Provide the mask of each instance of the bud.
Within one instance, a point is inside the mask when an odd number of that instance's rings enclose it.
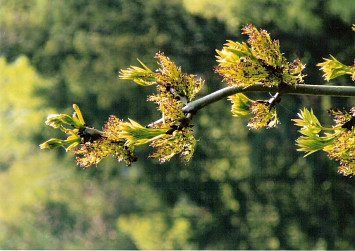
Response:
[[[48,116],[46,121],[45,124],[49,126],[51,126],[55,128],[61,128],[62,126],[62,120],[60,119],[60,115],[58,114],[52,114]]]
[[[64,123],[68,124],[75,128],[79,129],[83,129],[84,128],[84,124],[81,123],[79,119],[75,117],[75,115],[72,117],[66,114],[60,114],[60,118],[63,122]]]
[[[41,144],[40,145],[40,149],[44,149],[46,148],[50,149],[54,149],[58,147],[63,146],[64,141],[60,139],[54,138],[53,138]]]

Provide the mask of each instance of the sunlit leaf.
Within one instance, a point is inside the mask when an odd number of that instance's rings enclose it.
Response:
[[[338,60],[331,55],[330,54],[331,59],[328,59],[324,58],[324,62],[322,63],[318,63],[317,66],[320,66],[322,71],[324,72],[323,78],[327,81],[331,79],[338,77],[342,75],[349,74],[351,75],[353,80],[355,80],[354,75],[355,77],[355,67],[353,66],[347,66],[338,61]]]
[[[135,66],[131,66],[131,67],[125,70],[121,70],[119,74],[119,78],[122,79],[127,79],[132,80],[138,84],[145,86],[156,84],[156,74],[152,71],[142,62],[138,59],[137,59],[143,67],[143,68]]]
[[[347,111],[342,112],[339,110],[330,110],[330,112],[334,117],[335,126],[329,128],[321,126],[318,120],[312,111],[307,110],[306,108],[298,114],[300,119],[294,119],[295,125],[302,127],[299,131],[302,135],[295,141],[300,148],[296,150],[306,152],[305,157],[317,151],[322,150],[328,153],[328,156],[332,159],[340,161],[340,165],[338,168],[338,172],[344,175],[355,175],[355,128],[352,121],[352,115],[355,110],[354,106],[350,111],[351,115]],[[350,122],[352,123],[344,127],[345,124]],[[320,132],[325,136],[319,136]]]
[[[121,123],[120,128],[119,136],[124,139],[126,140],[126,144],[129,145],[139,145],[148,143],[160,137],[164,136],[169,128],[170,127],[157,129],[155,128],[148,128],[144,127],[135,121],[130,119],[128,120],[131,122],[125,122]]]
[[[233,114],[233,116],[239,117],[242,116],[246,116],[251,114],[250,108],[250,104],[252,101],[252,100],[248,98],[248,97],[241,93],[237,93],[237,94],[230,96],[229,97],[233,104],[231,110]]]

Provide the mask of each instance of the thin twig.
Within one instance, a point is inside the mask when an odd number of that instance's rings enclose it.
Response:
[[[276,86],[274,87],[266,87],[261,83],[256,83],[248,88],[233,86],[224,88],[189,103],[181,110],[185,113],[193,113],[212,103],[216,102],[222,99],[237,93],[252,92],[279,92],[284,95],[285,94],[312,95],[317,96],[322,95],[344,97],[355,97],[355,87],[347,86],[314,85],[302,84],[295,86],[283,86],[281,90]]]

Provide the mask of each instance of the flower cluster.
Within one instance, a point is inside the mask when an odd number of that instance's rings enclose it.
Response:
[[[332,146],[325,149],[328,153],[329,157],[336,160],[340,162],[340,166],[338,168],[338,172],[344,175],[344,176],[351,175],[351,176],[355,175],[355,106],[350,111],[350,113],[344,111],[334,110],[330,112],[334,115],[334,121],[336,122],[336,126],[343,128],[339,135],[333,142]]]
[[[280,123],[277,117],[277,114],[275,106],[266,101],[254,101],[251,105],[250,109],[251,111],[255,116],[249,120],[249,122],[247,126],[252,129],[258,129],[264,127],[268,129],[273,127],[277,127],[275,126]]]
[[[121,137],[126,139],[128,144],[143,144],[148,143],[156,149],[149,156],[153,158],[158,158],[162,162],[169,160],[176,154],[181,153],[181,158],[187,162],[191,157],[196,140],[193,135],[191,127],[189,124],[191,117],[183,112],[182,108],[193,99],[203,86],[204,82],[200,79],[196,79],[194,75],[183,73],[181,67],[177,67],[173,61],[160,52],[154,56],[158,61],[159,68],[154,73],[140,61],[143,68],[137,67],[132,67],[126,70],[121,70],[120,75],[120,79],[129,79],[133,80],[137,83],[145,86],[153,84],[156,84],[158,93],[148,96],[148,101],[154,101],[158,106],[158,110],[162,112],[162,121],[150,124],[150,128],[144,127],[133,121],[122,124]]]
[[[79,165],[83,167],[87,167],[94,164],[96,165],[105,157],[111,155],[115,157],[119,161],[125,161],[126,165],[130,166],[133,161],[134,163],[137,159],[133,152],[134,148],[132,145],[127,145],[125,140],[121,138],[118,133],[120,127],[124,122],[115,116],[110,116],[109,120],[103,128],[103,133],[97,139],[91,140],[81,144],[79,148],[75,149],[74,154],[77,155],[76,161]]]
[[[221,51],[217,50],[218,55],[217,57],[219,65],[215,67],[215,71],[223,77],[223,81],[227,82],[228,85],[233,85],[247,87],[257,82],[263,83],[267,87],[276,86],[282,84],[294,85],[303,82],[303,76],[301,72],[305,66],[297,59],[292,62],[287,62],[287,60],[280,51],[279,45],[279,41],[276,40],[272,41],[268,33],[264,30],[258,31],[254,25],[247,25],[242,30],[242,34],[246,34],[250,37],[247,42],[249,44],[230,41],[227,42]]]
[[[66,149],[67,152],[74,148],[74,154],[77,155],[76,161],[80,166],[85,167],[95,164],[98,164],[105,156],[112,155],[119,161],[125,161],[127,166],[138,159],[136,157],[133,153],[133,146],[127,146],[126,140],[119,137],[113,128],[117,128],[123,122],[115,117],[110,117],[102,132],[85,124],[85,122],[78,106],[74,104],[73,107],[75,111],[72,117],[66,114],[61,114],[49,115],[45,123],[48,125],[59,129],[67,134],[68,138],[65,140],[53,138],[40,145],[41,149],[47,148],[52,149],[62,146],[64,147],[68,145]],[[71,128],[67,128],[68,124]]]
[[[192,156],[194,151],[194,147],[196,143],[196,139],[194,137],[192,133],[192,129],[190,127],[186,127],[181,130],[174,130],[171,134],[167,134],[159,138],[152,141],[151,146],[156,149],[148,156],[151,158],[158,158],[160,162],[164,162],[169,160],[176,154],[180,153],[180,157],[186,162],[188,162]]]
[[[85,168],[91,165],[96,165],[104,158],[111,155],[119,161],[124,161],[128,167],[133,161],[134,163],[137,159],[133,152],[133,147],[126,146],[123,141],[114,142],[103,137],[99,139],[92,142],[87,142],[80,145],[80,147],[74,150],[74,154],[77,155],[76,162],[81,166]]]
[[[157,53],[155,57],[158,61],[159,69],[157,69],[156,78],[157,87],[158,93],[148,97],[148,101],[152,101],[157,103],[166,123],[170,124],[185,117],[182,111],[182,107],[192,100],[202,87],[205,82],[200,79],[195,79],[193,75],[184,73],[181,71],[181,67],[177,67],[171,60],[162,53]]]
[[[298,114],[299,119],[294,119],[295,125],[302,127],[299,131],[302,135],[296,140],[297,144],[300,148],[297,150],[307,152],[306,156],[320,150],[326,151],[331,159],[334,159],[340,162],[340,166],[338,168],[338,172],[344,175],[355,175],[355,115],[355,107],[353,107],[349,113],[345,111],[333,110],[330,111],[334,118],[335,124],[332,128],[323,127],[315,116],[312,111],[305,109]],[[324,136],[318,135],[322,132]]]
[[[156,149],[149,156],[153,158],[157,157],[162,162],[169,160],[176,154],[180,153],[181,158],[187,162],[192,156],[196,140],[193,135],[190,123],[191,118],[191,114],[184,114],[182,110],[183,106],[193,99],[204,83],[201,79],[195,79],[193,75],[182,73],[181,68],[176,66],[171,60],[162,53],[157,53],[155,57],[158,61],[160,68],[153,72],[139,60],[142,67],[133,66],[125,70],[121,70],[120,75],[120,79],[130,79],[139,84],[145,86],[156,84],[158,93],[148,97],[148,101],[153,101],[158,104],[158,108],[162,113],[163,119],[146,127],[143,126],[131,119],[127,122],[121,120],[115,116],[111,115],[108,121],[101,131],[95,129],[86,125],[78,107],[74,105],[75,112],[72,117],[66,114],[50,115],[47,120],[46,124],[60,129],[69,135],[66,140],[58,139],[51,139],[40,145],[41,149],[46,148],[52,149],[61,146],[69,145],[67,151],[75,147],[74,154],[77,155],[76,161],[80,166],[85,167],[95,164],[96,165],[105,157],[109,155],[113,156],[119,161],[123,161],[129,166],[138,159],[133,152],[135,146],[148,143]],[[66,128],[63,124],[71,126],[73,128]]]
[[[268,128],[276,127],[280,123],[277,117],[276,107],[275,106],[275,102],[270,101],[266,100],[257,100],[255,101],[250,99],[242,93],[238,93],[229,97],[233,105],[231,111],[233,115],[237,117],[246,116],[254,113],[254,117],[251,118],[247,126],[251,129],[258,129],[264,127]]]
[[[158,93],[148,96],[148,101],[152,101],[158,104],[158,109],[162,112],[165,123],[170,125],[176,121],[185,117],[182,111],[182,107],[192,100],[201,89],[204,83],[201,79],[196,79],[194,75],[184,73],[181,71],[181,67],[177,67],[173,61],[172,61],[161,52],[155,54],[155,57],[158,61],[159,68],[154,72],[140,61],[139,62],[144,68],[133,66],[125,70],[120,70],[120,79],[129,79],[141,85],[146,86],[156,84]]]

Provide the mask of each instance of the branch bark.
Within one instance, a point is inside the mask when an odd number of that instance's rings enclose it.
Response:
[[[311,85],[301,84],[294,87],[286,85],[280,89],[277,86],[273,87],[266,87],[261,83],[256,83],[251,86],[246,88],[234,86],[224,88],[193,101],[189,103],[183,107],[183,112],[188,113],[194,113],[206,106],[227,97],[237,93],[252,92],[279,92],[282,94],[292,94],[307,95],[320,96],[324,95],[328,96],[347,97],[355,97],[355,87],[349,86],[341,86],[319,85]]]

